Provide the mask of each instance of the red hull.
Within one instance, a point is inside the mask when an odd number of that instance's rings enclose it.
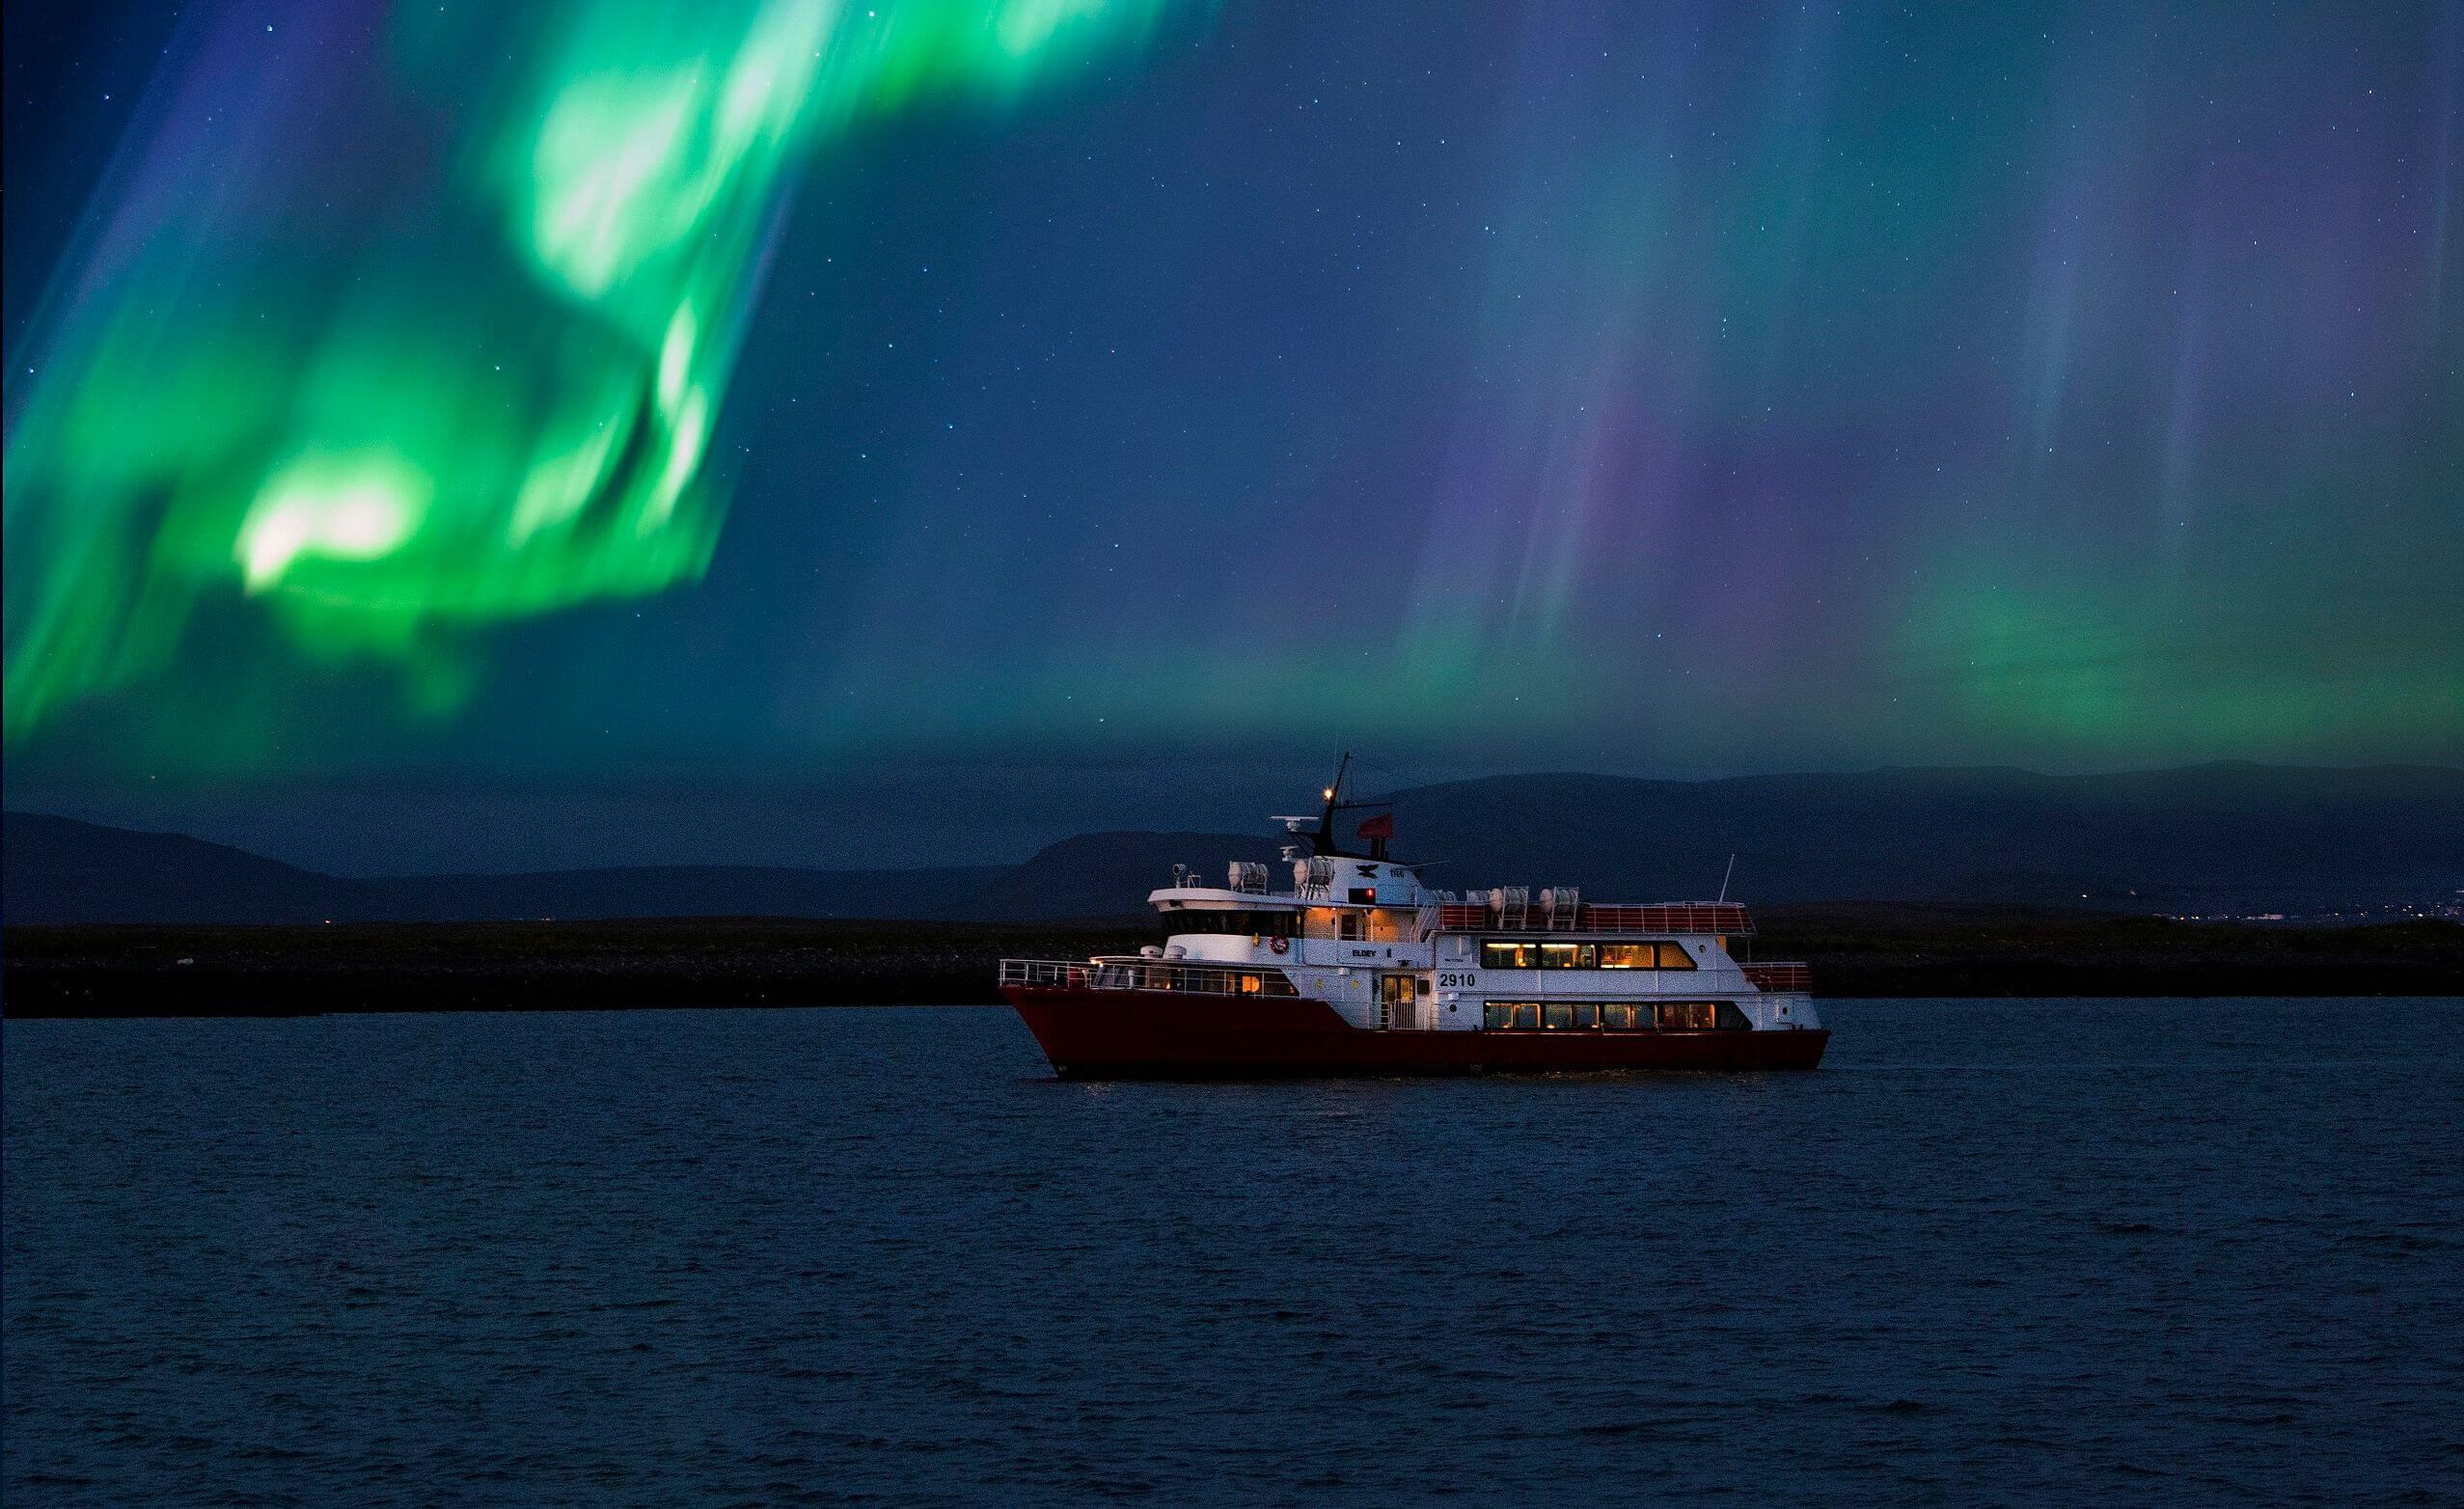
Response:
[[[1007,986],[1003,993],[1035,1036],[1056,1072],[1066,1078],[1192,1078],[1623,1069],[1809,1070],[1820,1064],[1829,1031],[1369,1031],[1352,1027],[1324,1001],[1294,998],[1197,998],[1166,992]]]

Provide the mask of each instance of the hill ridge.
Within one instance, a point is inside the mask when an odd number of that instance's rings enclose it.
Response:
[[[1649,899],[1702,891],[1738,856],[1738,893],[1755,902],[1889,900],[2085,906],[2124,911],[2301,910],[2448,899],[2464,891],[2464,770],[2441,766],[2305,767],[2229,762],[2070,777],[2004,766],[1902,767],[1688,781],[1574,772],[1478,777],[1393,791],[1398,855],[1441,867],[1431,883],[1465,890],[1498,884],[1578,884],[1592,896]],[[1217,875],[1230,860],[1276,860],[1284,835],[1109,829],[1061,837],[1016,864],[858,868],[714,864],[610,865],[580,869],[357,878],[330,875],[187,835],[116,828],[48,813],[7,812],[0,916],[22,922],[425,920],[683,916],[1027,919],[1130,915],[1178,863]]]

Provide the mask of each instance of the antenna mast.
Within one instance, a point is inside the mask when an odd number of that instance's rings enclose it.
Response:
[[[1345,751],[1341,755],[1336,772],[1323,792],[1324,808],[1319,828],[1317,853],[1331,854],[1337,851],[1334,838],[1334,821],[1342,785],[1351,756],[1351,752]]]

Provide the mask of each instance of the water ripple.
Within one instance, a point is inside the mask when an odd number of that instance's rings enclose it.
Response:
[[[1054,1083],[1006,1013],[971,1009],[360,1017],[258,1022],[8,1023],[5,1028],[5,1494],[11,1504],[567,1502],[873,1503],[1604,1497],[1964,1500],[2453,1501],[2464,1482],[2456,1335],[2464,1334],[2464,1061],[2456,1002],[1836,1002],[1832,1059],[1814,1076],[1601,1077],[1251,1085],[1084,1085]]]

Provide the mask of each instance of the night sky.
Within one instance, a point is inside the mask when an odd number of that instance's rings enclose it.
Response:
[[[1164,4],[423,6],[238,0],[185,11],[12,0],[6,14],[8,801],[195,832],[345,870],[687,859],[846,864],[1002,859],[1088,827],[1249,825],[1351,745],[1395,780],[1547,768],[1689,776],[1916,763],[2094,770],[2220,759],[2453,762],[2464,739],[2464,5]]]

